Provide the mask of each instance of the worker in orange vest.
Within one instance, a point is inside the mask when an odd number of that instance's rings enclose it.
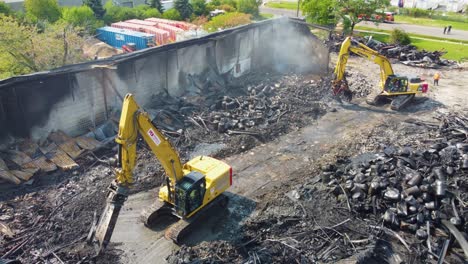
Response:
[[[440,77],[440,73],[438,72],[436,72],[433,77],[435,87],[436,86],[438,86],[438,84]]]

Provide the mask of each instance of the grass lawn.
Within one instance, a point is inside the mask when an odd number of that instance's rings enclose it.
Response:
[[[448,59],[459,61],[464,60],[468,60],[468,45],[459,44],[454,42],[447,41],[442,42],[438,40],[420,39],[412,38],[412,45],[416,46],[419,49],[424,49],[428,51],[444,50],[448,52],[441,57]],[[360,35],[371,35],[375,39],[379,41],[385,42],[389,43],[389,35],[386,33],[360,33]]]
[[[260,18],[259,20],[263,20],[270,19],[274,17],[274,14],[265,13],[261,13],[259,14]]]
[[[417,18],[409,16],[397,15],[395,15],[395,22],[398,23],[404,23],[420,25],[429,26],[440,27],[442,32],[444,26],[452,25],[452,29],[463,30],[467,30],[468,32],[468,22],[448,21],[439,19],[421,18]]]
[[[409,32],[410,36],[423,38],[427,38],[436,40],[447,41],[455,43],[461,43],[468,44],[468,40],[459,40],[432,36],[418,34],[410,33]],[[355,29],[360,30],[372,31],[376,32],[380,32],[388,34],[392,33],[390,32],[392,31],[376,28],[369,27],[363,26],[359,26],[359,25],[355,27]]]
[[[276,2],[267,2],[266,5],[267,7],[283,9],[297,10],[297,2],[278,1],[276,1],[278,2],[274,1]]]

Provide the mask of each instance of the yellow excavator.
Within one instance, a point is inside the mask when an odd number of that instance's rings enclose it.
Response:
[[[336,96],[342,96],[346,101],[351,101],[352,97],[352,93],[349,89],[348,83],[345,77],[345,70],[348,59],[351,52],[376,63],[380,68],[380,85],[381,91],[377,96],[367,101],[370,104],[375,105],[383,103],[391,99],[391,110],[400,110],[412,101],[416,94],[425,93],[428,91],[428,83],[418,77],[410,77],[395,75],[390,62],[385,56],[363,44],[356,41],[348,36],[342,43],[334,73],[333,88],[333,94]]]
[[[106,206],[100,218],[91,229],[88,235],[88,241],[96,246],[99,254],[109,244],[121,208],[128,197],[129,188],[134,181],[133,172],[136,162],[138,134],[140,134],[151,150],[160,162],[167,176],[165,185],[159,189],[159,197],[153,205],[143,211],[141,217],[145,225],[149,227],[156,225],[164,218],[170,215],[177,217],[178,221],[166,229],[165,236],[177,243],[191,231],[192,223],[204,216],[209,209],[216,205],[221,206],[226,206],[228,198],[222,193],[232,185],[232,167],[219,160],[206,156],[199,156],[182,165],[179,157],[173,146],[158,130],[153,124],[148,114],[139,107],[132,94],[127,94],[124,99],[119,125],[119,130],[116,139],[119,149],[118,155],[119,165],[115,170],[116,178],[109,187]]]

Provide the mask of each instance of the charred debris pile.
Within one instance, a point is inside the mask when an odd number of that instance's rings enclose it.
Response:
[[[355,40],[375,50],[390,59],[395,59],[406,65],[425,68],[439,68],[447,66],[452,66],[457,65],[455,61],[444,59],[442,57],[447,51],[434,51],[418,50],[415,46],[411,45],[389,44],[390,43],[381,42],[371,38],[356,37]],[[339,52],[341,44],[344,39],[343,38],[334,36],[332,40],[332,50]]]
[[[468,228],[467,222],[468,216],[466,208],[468,185],[468,116],[447,115],[443,117],[436,136],[430,144],[420,148],[387,146],[383,147],[382,152],[370,154],[367,159],[359,161],[345,160],[338,164],[327,166],[322,173],[322,179],[326,181],[336,196],[345,198],[349,207],[361,217],[373,220],[384,224],[378,227],[392,234],[401,231],[401,236],[396,236],[409,251],[416,252],[424,259],[433,258],[443,260],[449,252],[468,258],[468,246],[466,239]]]
[[[72,138],[61,132],[53,132],[44,143],[38,144],[27,140],[19,141],[0,152],[2,160],[0,175],[7,175],[0,183],[0,258],[16,259],[24,263],[49,263],[58,260],[75,263],[90,263],[92,252],[84,251],[81,247],[89,229],[96,210],[100,210],[105,198],[104,191],[114,176],[112,172],[115,161],[116,147],[113,139],[117,131],[116,122],[111,120],[90,133],[78,138]],[[268,140],[275,135],[286,133],[299,127],[325,113],[327,107],[323,99],[329,95],[328,80],[295,74],[279,75],[263,73],[249,75],[235,86],[221,87],[222,90],[216,90],[214,85],[205,85],[206,94],[196,95],[178,100],[167,97],[165,107],[150,107],[146,109],[153,117],[154,123],[177,147],[183,160],[192,148],[200,143],[225,142],[226,155],[244,151],[237,143],[237,138],[252,138],[256,140],[247,148],[253,147],[262,140]],[[139,142],[139,153],[135,175],[141,177],[132,190],[147,190],[162,184],[162,169],[154,160],[154,156]],[[37,165],[34,170],[28,170],[28,178],[17,178],[22,170],[26,170],[33,165]],[[108,263],[115,263],[114,259]]]
[[[323,166],[285,192],[283,188],[264,204],[258,204],[256,213],[243,225],[241,239],[232,242],[218,241],[191,247],[183,247],[167,259],[171,263],[250,263],[463,263],[468,257],[468,245],[466,241],[468,232],[468,212],[467,208],[468,194],[468,115],[442,115],[440,125],[433,123],[424,123],[408,120],[419,131],[428,132],[429,139],[422,134],[419,141],[404,147],[388,145],[384,146],[380,135],[365,142],[362,149],[372,148],[378,151],[351,157],[338,157],[337,161]]]
[[[197,139],[217,141],[221,138],[228,139],[233,136],[252,136],[261,141],[266,141],[276,136],[301,127],[325,113],[328,107],[327,102],[331,95],[329,91],[330,80],[316,76],[307,76],[295,74],[280,75],[268,73],[247,75],[242,81],[232,85],[225,86],[213,81],[203,83],[196,80],[198,92],[180,98],[164,97],[156,101],[148,110],[156,125],[178,142],[200,143]]]

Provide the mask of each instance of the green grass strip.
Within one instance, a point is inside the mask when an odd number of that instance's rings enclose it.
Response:
[[[267,7],[274,8],[282,9],[297,10],[297,2],[296,2],[278,1],[276,2],[267,2],[266,5]]]

